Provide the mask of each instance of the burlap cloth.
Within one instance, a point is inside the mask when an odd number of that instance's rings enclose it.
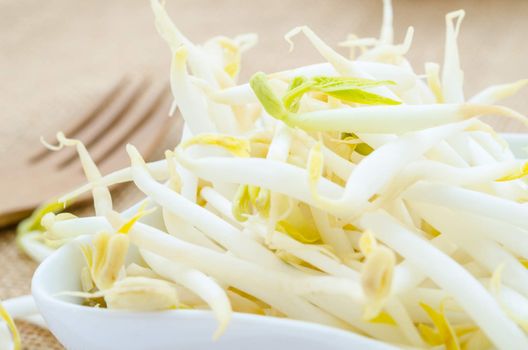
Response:
[[[0,8],[0,174],[7,172],[14,155],[23,155],[39,146],[38,136],[51,134],[91,105],[124,73],[149,71],[164,76],[168,69],[169,58],[168,51],[155,32],[147,0],[81,1],[55,0],[1,0]],[[381,1],[359,0],[306,1],[296,0],[270,0],[262,1],[168,0],[168,8],[181,30],[197,43],[217,34],[234,35],[249,31],[259,33],[260,44],[244,57],[243,78],[257,69],[268,72],[321,60],[313,48],[301,37],[297,38],[295,52],[288,53],[286,44],[282,39],[283,34],[296,25],[307,24],[330,43],[338,43],[351,32],[365,36],[377,36],[381,15]],[[526,39],[528,31],[528,1],[516,0],[428,1],[394,0],[396,39],[402,40],[407,24],[416,28],[415,39],[409,57],[418,68],[426,61],[441,62],[444,36],[444,13],[463,7],[468,13],[460,36],[462,61],[466,78],[466,91],[472,93],[490,84],[506,82],[528,77]],[[18,252],[14,244],[14,229],[0,231],[0,299],[29,293],[30,280],[36,264]],[[62,349],[47,331],[19,322],[25,349]],[[507,101],[508,105],[528,114],[528,97],[523,93]],[[120,198],[118,205],[130,201]],[[118,197],[132,197],[125,192]]]

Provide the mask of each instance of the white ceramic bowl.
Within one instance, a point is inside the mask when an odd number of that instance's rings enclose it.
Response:
[[[217,324],[210,311],[178,310],[159,312],[132,312],[90,308],[78,304],[80,300],[72,297],[56,296],[59,292],[80,290],[79,272],[85,263],[79,249],[79,243],[88,242],[89,237],[82,237],[61,248],[42,263],[35,273],[32,283],[32,292],[38,307],[52,332],[68,350],[165,350],[169,349],[198,350],[212,349],[217,350],[290,350],[294,349],[313,350],[395,350],[396,348],[349,332],[305,322],[277,318],[235,313],[225,333],[216,342],[211,339]]]

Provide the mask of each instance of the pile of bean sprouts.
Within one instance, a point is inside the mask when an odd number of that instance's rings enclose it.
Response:
[[[350,58],[332,49],[308,27],[295,28],[284,36],[293,49],[294,36],[304,34],[325,62],[269,74],[256,72],[247,83],[237,83],[242,54],[257,42],[255,34],[213,38],[201,45],[194,44],[175,27],[159,0],[151,0],[157,30],[169,46],[171,55],[170,83],[174,99],[172,114],[177,109],[185,121],[181,142],[161,160],[147,163],[133,145],[127,145],[130,167],[102,176],[83,144],[58,133],[58,148],[76,147],[89,183],[38,209],[19,229],[21,247],[38,261],[80,235],[92,235],[91,243],[81,247],[86,266],[80,273],[81,291],[68,291],[85,299],[85,305],[127,310],[210,309],[218,321],[217,338],[227,329],[233,312],[297,319],[343,329],[405,349],[528,350],[528,190],[523,177],[528,174],[528,161],[516,158],[503,138],[478,118],[486,115],[513,118],[527,125],[526,117],[496,102],[517,92],[528,80],[490,87],[466,99],[456,40],[464,13],[461,9],[446,15],[445,54],[442,65],[430,62],[418,74],[405,58],[414,34],[411,26],[402,43],[393,43],[391,0],[385,0],[380,38],[362,38],[352,35],[340,45],[349,48]],[[113,209],[109,186],[131,181],[146,198],[120,214]],[[62,211],[65,205],[87,191],[93,194],[95,217],[78,217]],[[142,257],[131,263],[126,259],[133,249]]]

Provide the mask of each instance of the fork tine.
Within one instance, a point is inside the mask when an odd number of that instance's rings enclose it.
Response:
[[[148,118],[142,126],[137,128],[123,140],[121,145],[112,149],[110,153],[105,156],[98,164],[102,173],[107,173],[122,167],[129,165],[129,160],[124,146],[128,143],[136,145],[144,156],[149,159],[154,155],[153,153],[158,149],[162,142],[167,142],[167,137],[168,133],[176,129],[181,129],[182,118],[178,117],[168,117],[168,113],[172,100],[168,95],[165,95],[162,102],[158,104],[156,109],[152,112],[152,117]],[[170,139],[172,141],[177,141],[181,135],[176,135],[178,136]]]
[[[119,125],[120,120],[124,118],[134,106],[143,91],[150,82],[149,79],[141,79],[133,82],[127,86],[103,112],[102,115],[88,123],[85,128],[79,131],[76,138],[82,141],[88,149],[93,146],[114,128]],[[77,159],[77,152],[73,149],[66,149],[56,154],[58,155],[52,158],[58,169],[62,169],[66,167]]]
[[[130,116],[124,119],[113,131],[101,139],[101,141],[95,146],[91,150],[94,160],[98,163],[104,159],[118,147],[126,143],[126,141],[136,130],[144,125],[149,119],[153,117],[159,108],[161,103],[167,99],[169,94],[168,83],[158,84],[142,97],[134,111],[131,111]]]
[[[121,91],[122,91],[129,81],[129,77],[124,76],[104,95],[102,97],[100,101],[87,113],[78,119],[77,123],[74,123],[70,128],[65,131],[65,134],[71,137],[74,137],[91,122],[103,114],[102,112],[107,108]],[[37,163],[42,161],[52,153],[46,148],[41,148],[29,158],[29,162],[33,163]],[[52,139],[56,136],[54,135],[48,139]]]

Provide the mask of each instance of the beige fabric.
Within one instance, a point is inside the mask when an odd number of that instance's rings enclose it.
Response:
[[[11,297],[29,293],[31,276],[36,264],[26,257],[19,253],[14,243],[14,234],[5,232],[0,237],[0,298],[4,299]],[[48,350],[62,349],[62,347],[49,332],[27,323],[23,322],[16,322],[22,337],[24,348],[28,350]]]
[[[156,34],[147,0],[79,1],[55,0],[0,0],[0,174],[10,170],[7,159],[23,159],[25,154],[39,146],[38,137],[51,135],[84,111],[121,76],[133,72],[153,72],[165,77],[169,61],[168,50]],[[296,25],[308,24],[329,43],[336,44],[350,32],[365,36],[378,35],[381,16],[381,0],[277,0],[255,1],[229,0],[167,0],[169,9],[181,30],[197,43],[217,34],[233,35],[250,31],[258,32],[261,43],[244,58],[243,77],[247,77],[257,69],[267,72],[322,60],[304,37],[295,38],[295,51],[289,54],[282,35]],[[468,96],[489,84],[506,82],[528,77],[526,39],[528,28],[528,1],[503,0],[433,1],[394,0],[396,40],[402,40],[407,25],[415,25],[415,39],[409,57],[419,70],[425,61],[442,62],[444,34],[444,13],[463,7],[468,11],[460,37],[461,58],[465,72]],[[30,280],[35,264],[17,252],[12,231],[0,232],[0,297],[4,298],[28,293]],[[23,324],[21,328],[26,349],[57,349],[61,347],[47,333]],[[526,91],[506,102],[522,112],[528,113],[528,100]],[[26,166],[16,161],[14,166]]]

